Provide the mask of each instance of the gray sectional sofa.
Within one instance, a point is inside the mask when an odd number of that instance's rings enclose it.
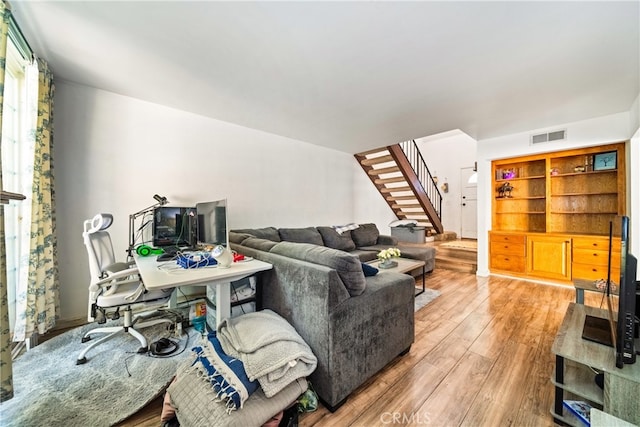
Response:
[[[375,225],[363,224],[357,229],[340,234],[330,227],[313,227],[293,229],[268,228],[235,230],[229,233],[230,247],[240,253],[273,264],[273,269],[262,274],[262,307],[274,310],[290,322],[309,345],[318,359],[317,368],[309,379],[324,405],[332,411],[338,408],[352,392],[399,355],[408,351],[414,339],[414,301],[415,283],[412,276],[391,272],[365,277],[362,261],[374,260],[378,251],[392,246],[397,243],[391,236],[380,236]],[[415,257],[427,260],[431,251],[412,251]]]

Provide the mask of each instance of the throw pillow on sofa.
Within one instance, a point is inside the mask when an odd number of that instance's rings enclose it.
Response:
[[[277,242],[281,241],[280,236],[277,229],[273,227],[267,227],[263,228],[251,229],[246,229],[232,230],[233,232],[250,234],[255,237],[259,238],[273,241]]]
[[[351,233],[347,232],[340,234],[332,227],[325,226],[321,226],[316,228],[321,236],[325,246],[335,249],[340,250],[346,251],[350,251],[355,250],[356,246],[351,237]]]
[[[304,228],[279,228],[280,241],[284,241],[300,243],[308,243],[322,246],[324,245],[322,237],[318,231],[315,227],[308,227]]]
[[[362,224],[356,229],[351,231],[351,237],[355,243],[356,247],[362,247],[375,245],[377,241],[380,234],[378,229],[376,225],[372,223]]]
[[[358,258],[338,250],[321,246],[306,243],[280,242],[273,247],[270,252],[291,258],[326,266],[335,269],[347,290],[351,296],[356,296],[362,294],[366,287],[366,282],[361,263]]]
[[[250,237],[242,242],[242,245],[248,247],[258,250],[263,251],[270,251],[270,249],[278,243],[270,240],[257,238],[255,237]]]

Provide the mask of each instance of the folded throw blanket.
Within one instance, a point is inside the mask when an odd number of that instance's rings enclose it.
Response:
[[[244,403],[253,392],[257,390],[258,383],[248,379],[242,361],[237,358],[231,357],[224,352],[217,337],[215,332],[210,332],[203,346],[196,346],[191,349],[195,354],[195,360],[192,366],[198,373],[210,383],[215,394],[214,400],[225,402],[226,406],[227,412],[242,408]]]
[[[218,338],[223,349],[228,355],[238,358],[242,361],[249,380],[257,380],[267,397],[272,397],[294,380],[308,376],[314,371],[317,365],[317,359],[308,345],[291,325],[283,318],[271,310],[264,310],[257,312],[250,313],[234,318],[224,319],[218,326]]]

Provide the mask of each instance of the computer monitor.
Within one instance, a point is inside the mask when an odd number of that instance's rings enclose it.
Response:
[[[157,247],[166,247],[170,246],[183,247],[190,247],[195,246],[196,214],[196,209],[193,207],[184,207],[162,206],[154,209],[153,230],[153,245]]]
[[[227,199],[217,200],[218,201],[202,202],[196,204],[197,220],[197,240],[198,246],[214,246],[221,245],[228,248],[227,206]]]

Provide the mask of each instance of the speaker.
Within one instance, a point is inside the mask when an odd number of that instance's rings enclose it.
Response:
[[[146,245],[141,245],[136,248],[136,253],[141,256],[159,255],[164,253],[164,250],[160,248],[156,248]]]

